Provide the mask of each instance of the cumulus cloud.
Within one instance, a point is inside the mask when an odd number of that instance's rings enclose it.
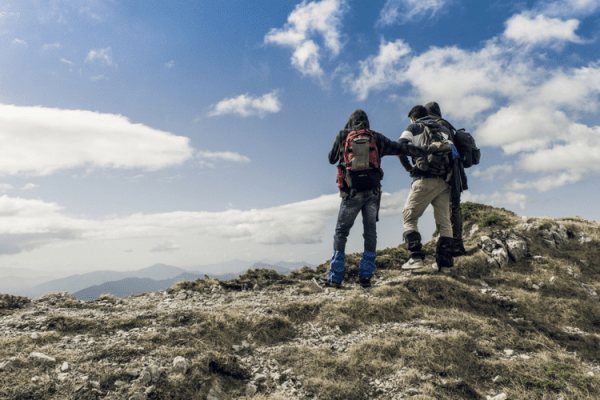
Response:
[[[213,105],[208,113],[209,116],[218,116],[230,114],[238,115],[243,117],[254,116],[264,117],[268,113],[275,113],[279,112],[281,108],[281,104],[278,98],[279,92],[278,90],[275,90],[260,97],[248,94],[241,95],[223,100],[215,105]]]
[[[152,170],[179,165],[193,156],[193,149],[188,138],[151,128],[142,124],[133,123],[124,116],[80,110],[68,110],[35,106],[28,107],[0,104],[0,137],[3,144],[0,148],[0,174],[9,175],[23,174],[38,175],[48,175],[60,170],[77,167],[122,168],[140,168]]]
[[[304,75],[321,79],[323,72],[320,64],[321,48],[314,40],[320,37],[325,47],[333,56],[337,56],[343,46],[340,30],[341,19],[347,7],[347,0],[325,0],[308,2],[307,0],[303,0],[288,17],[286,24],[280,29],[275,28],[271,29],[264,39],[264,44],[275,44],[292,48],[293,52],[291,61],[293,66]]]
[[[544,45],[553,44],[560,45],[569,42],[581,43],[584,41],[574,33],[579,26],[580,22],[574,18],[566,21],[556,18],[550,18],[543,15],[532,16],[530,12],[526,12],[521,14],[515,15],[506,22],[506,29],[503,36],[520,44]]]
[[[411,48],[400,39],[393,42],[386,42],[382,41],[379,47],[379,53],[364,60],[359,62],[359,76],[348,75],[342,78],[342,82],[348,86],[352,92],[354,92],[359,100],[365,100],[371,91],[383,90],[391,86],[400,84],[406,80],[405,71],[402,67],[403,57],[411,52]]]
[[[448,0],[387,0],[382,10],[381,10],[379,19],[376,25],[385,26],[393,24],[399,21],[402,22],[406,22],[414,18],[420,18],[426,16],[432,17],[448,3]]]
[[[111,46],[103,49],[94,49],[90,50],[84,62],[93,62],[97,61],[101,63],[101,64],[105,66],[109,66],[113,65],[113,59]]]

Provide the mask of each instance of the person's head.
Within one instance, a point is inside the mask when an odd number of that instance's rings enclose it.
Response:
[[[347,130],[370,129],[369,122],[367,114],[363,110],[357,109],[351,115],[345,127],[346,131]]]
[[[428,113],[428,115],[434,118],[442,118],[442,114],[441,111],[439,104],[436,102],[429,102],[424,106]]]
[[[411,120],[413,122],[421,118],[428,116],[427,110],[421,105],[417,105],[412,108],[409,113],[408,116]]]

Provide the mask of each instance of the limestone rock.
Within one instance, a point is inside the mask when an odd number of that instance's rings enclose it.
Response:
[[[584,246],[589,247],[592,243],[592,238],[582,232],[581,232],[577,234],[576,237],[579,243]]]
[[[174,371],[180,373],[184,375],[186,374],[190,367],[190,361],[185,358],[180,356],[176,356],[173,362],[173,367]]]
[[[30,358],[37,362],[41,364],[54,364],[56,361],[56,359],[39,352],[34,352],[30,353],[29,358]]]

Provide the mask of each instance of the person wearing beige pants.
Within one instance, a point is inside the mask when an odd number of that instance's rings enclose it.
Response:
[[[449,272],[449,268],[453,266],[453,259],[451,255],[453,239],[451,220],[451,205],[450,200],[451,188],[448,182],[452,173],[450,156],[443,162],[435,175],[431,169],[424,170],[417,167],[422,163],[416,162],[409,172],[413,180],[408,198],[402,213],[405,232],[403,236],[408,248],[410,258],[401,268],[407,270],[423,268],[425,255],[422,249],[421,237],[418,228],[418,220],[431,203],[434,211],[434,218],[440,234],[436,250],[436,263],[432,266],[445,273]],[[408,115],[412,122],[403,132],[399,140],[400,143],[409,143],[422,148],[428,147],[425,137],[427,129],[438,131],[439,139],[449,143],[450,132],[427,115],[427,110],[422,106],[415,106]],[[454,155],[454,147],[452,143],[452,149]]]

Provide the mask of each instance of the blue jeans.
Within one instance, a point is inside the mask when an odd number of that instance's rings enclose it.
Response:
[[[345,246],[350,230],[353,225],[358,213],[362,211],[364,246],[365,251],[375,252],[377,239],[376,230],[376,222],[379,194],[371,190],[359,192],[352,196],[342,200],[338,216],[334,239],[334,251],[345,253]]]

